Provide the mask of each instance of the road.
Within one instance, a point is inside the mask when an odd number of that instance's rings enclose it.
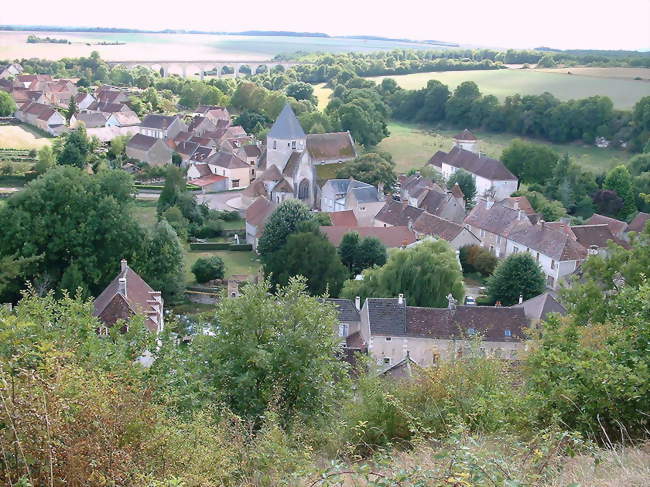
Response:
[[[228,192],[209,194],[201,194],[197,195],[197,201],[200,203],[206,203],[209,208],[216,210],[232,210],[233,208],[228,207],[226,203],[227,201],[237,197],[241,196],[242,191],[228,191]]]

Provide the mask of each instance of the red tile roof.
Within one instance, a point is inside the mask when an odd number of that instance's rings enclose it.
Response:
[[[192,180],[191,183],[200,187],[204,187],[226,179],[226,177],[218,175],[209,175],[196,179]]]
[[[650,214],[642,212],[639,212],[637,215],[629,224],[626,231],[642,232],[644,229],[647,221],[650,220]]]
[[[623,233],[627,228],[627,223],[613,218],[598,214],[593,214],[584,224],[607,224],[614,235],[619,235]]]
[[[358,226],[358,223],[353,211],[351,210],[344,210],[346,211],[330,212],[328,213],[333,226],[352,227]]]

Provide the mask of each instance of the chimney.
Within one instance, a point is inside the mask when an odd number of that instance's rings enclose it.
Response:
[[[518,220],[520,220],[520,221],[524,219],[524,211],[522,210],[518,210]]]
[[[120,277],[118,280],[118,293],[125,297],[126,299],[127,295],[127,281],[125,277]]]
[[[521,304],[523,303],[523,295],[521,294],[519,295],[519,299],[518,303]]]
[[[122,259],[120,262],[121,272],[124,272],[128,267],[127,261],[126,259]]]
[[[357,296],[355,298],[355,306],[358,312],[360,309],[360,298],[361,297]]]
[[[404,295],[402,294],[398,294],[398,304],[400,304],[400,305],[404,303]]]

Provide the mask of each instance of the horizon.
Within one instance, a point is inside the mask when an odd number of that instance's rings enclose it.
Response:
[[[0,19],[2,25],[22,27],[85,28],[107,28],[160,31],[164,30],[236,33],[251,31],[281,31],[301,33],[323,33],[331,37],[370,36],[418,41],[434,40],[459,44],[466,47],[507,48],[524,48],[549,47],[554,49],[621,50],[645,51],[650,49],[650,30],[646,24],[650,14],[650,2],[646,0],[622,0],[614,11],[602,2],[589,2],[581,0],[567,4],[558,0],[549,0],[543,10],[520,15],[520,4],[511,0],[502,0],[489,5],[473,0],[466,0],[459,15],[459,7],[446,5],[425,8],[427,15],[414,16],[413,12],[422,7],[420,0],[406,0],[398,11],[390,11],[384,7],[377,7],[366,0],[352,4],[337,0],[331,1],[327,12],[320,16],[301,15],[305,6],[294,0],[279,0],[272,5],[252,0],[250,14],[242,18],[237,17],[241,8],[227,5],[217,7],[205,0],[196,0],[194,8],[179,12],[151,11],[148,6],[120,0],[113,0],[114,7],[98,21],[80,0],[68,0],[65,11],[53,8],[43,0],[35,0],[27,20],[23,9],[12,4],[5,8]],[[228,23],[203,21],[210,18],[228,18]],[[75,11],[74,26],[69,18],[68,11]],[[607,16],[603,16],[599,4],[608,9]],[[130,12],[129,20],[124,18],[123,11]],[[298,13],[292,16],[286,16],[287,10]],[[196,10],[204,12],[197,21]],[[562,25],[571,25],[571,29],[563,29]]]

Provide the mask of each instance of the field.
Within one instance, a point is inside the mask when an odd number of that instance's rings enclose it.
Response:
[[[314,94],[318,101],[318,109],[323,111],[329,102],[329,98],[333,90],[325,86],[325,83],[321,83],[313,86],[314,90]]]
[[[308,52],[366,52],[396,49],[431,49],[440,47],[425,44],[391,41],[306,37],[278,36],[252,36],[181,34],[103,33],[33,32],[23,31],[19,32],[0,32],[0,60],[7,59],[36,57],[54,60],[64,57],[88,56],[95,49],[105,59],[114,61],[135,60],[241,60],[268,60],[279,54],[299,51]],[[72,44],[51,44],[45,43],[27,44],[26,40],[29,34],[34,34],[40,37],[50,37],[69,40]],[[122,45],[95,45],[100,42],[116,42],[126,43]]]
[[[44,146],[52,144],[52,139],[44,136],[39,133],[31,127],[27,125],[19,124],[21,125],[0,125],[0,148],[29,149],[39,149]]]
[[[379,144],[379,148],[392,154],[398,172],[404,172],[414,168],[421,168],[437,150],[449,151],[453,145],[453,136],[458,130],[433,130],[429,128],[410,124],[390,123],[389,130],[391,135]],[[538,143],[548,145],[561,153],[568,153],[574,160],[587,169],[596,172],[605,171],[618,164],[625,163],[629,157],[627,153],[615,150],[601,149],[591,146],[568,144],[564,145],[552,144],[540,140],[526,139]],[[503,150],[516,136],[509,134],[492,134],[479,131],[473,132],[480,140],[480,150],[491,157],[499,158]]]
[[[631,109],[640,98],[650,95],[650,82],[646,81],[650,76],[650,69],[634,69],[635,76],[643,72],[642,80],[635,80],[629,77],[623,78],[623,72],[610,68],[606,70],[599,70],[600,76],[576,75],[566,74],[566,70],[556,70],[552,72],[528,69],[452,71],[391,76],[404,89],[419,89],[425,87],[429,79],[436,79],[453,89],[459,84],[465,81],[475,81],[483,94],[492,94],[502,100],[507,96],[517,93],[524,95],[548,92],[562,100],[583,98],[595,95],[605,95],[611,98],[616,108],[623,109]],[[380,83],[384,77],[367,78]],[[579,68],[571,68],[572,72]]]

